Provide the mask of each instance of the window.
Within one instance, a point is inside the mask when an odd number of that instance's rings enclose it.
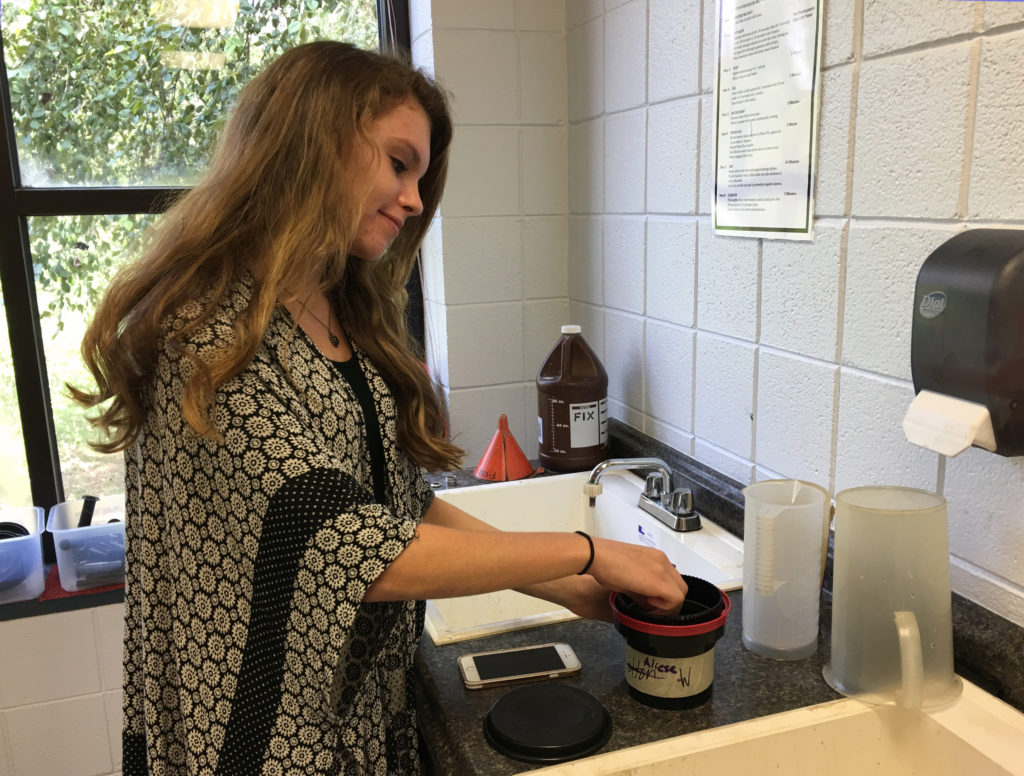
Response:
[[[34,504],[46,508],[67,498],[118,493],[123,488],[121,456],[98,455],[87,445],[94,433],[80,410],[65,394],[63,384],[89,385],[78,351],[82,333],[110,275],[133,254],[135,241],[175,194],[193,184],[205,168],[224,118],[243,83],[289,47],[321,38],[343,39],[368,48],[387,38],[408,48],[407,4],[384,0],[155,0],[142,4],[127,0],[72,4],[51,0],[5,0],[0,9],[0,144],[7,151],[0,173],[0,274],[3,318],[0,322],[0,476],[0,506]]]

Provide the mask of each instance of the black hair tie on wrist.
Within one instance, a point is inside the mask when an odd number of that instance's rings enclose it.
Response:
[[[595,547],[592,538],[586,533],[582,531],[574,531],[578,534],[586,539],[588,543],[590,551],[590,556],[586,564],[581,571],[578,572],[577,575],[585,575],[589,570],[595,558]]]

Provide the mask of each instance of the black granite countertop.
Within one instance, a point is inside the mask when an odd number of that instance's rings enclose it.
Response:
[[[630,697],[624,675],[625,641],[610,623],[576,620],[436,647],[425,633],[417,656],[418,712],[425,741],[436,761],[436,772],[444,776],[503,776],[542,767],[513,760],[495,751],[483,737],[482,723],[493,702],[514,688],[506,687],[470,691],[464,686],[455,661],[464,653],[560,641],[570,643],[584,666],[579,677],[558,680],[587,691],[603,704],[612,717],[613,731],[603,753],[829,701],[841,697],[826,684],[820,671],[827,660],[830,611],[827,600],[821,609],[821,636],[816,654],[798,661],[777,661],[755,655],[741,645],[742,593],[730,594],[734,605],[722,637],[715,646],[715,665],[711,699],[694,710],[666,711],[649,707]]]

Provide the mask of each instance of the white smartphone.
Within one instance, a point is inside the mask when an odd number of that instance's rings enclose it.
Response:
[[[547,644],[463,655],[458,660],[459,668],[468,689],[475,689],[543,679],[556,678],[578,674],[581,669],[581,664],[571,647],[564,642]]]

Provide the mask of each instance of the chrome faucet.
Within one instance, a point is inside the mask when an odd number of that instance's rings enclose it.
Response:
[[[693,531],[701,528],[700,514],[693,509],[691,491],[687,488],[672,489],[672,471],[666,462],[658,458],[624,458],[605,460],[595,466],[584,486],[584,492],[589,498],[590,506],[594,506],[598,495],[603,491],[600,481],[605,472],[612,470],[652,470],[646,477],[645,488],[639,499],[637,506],[674,530],[681,532]]]

